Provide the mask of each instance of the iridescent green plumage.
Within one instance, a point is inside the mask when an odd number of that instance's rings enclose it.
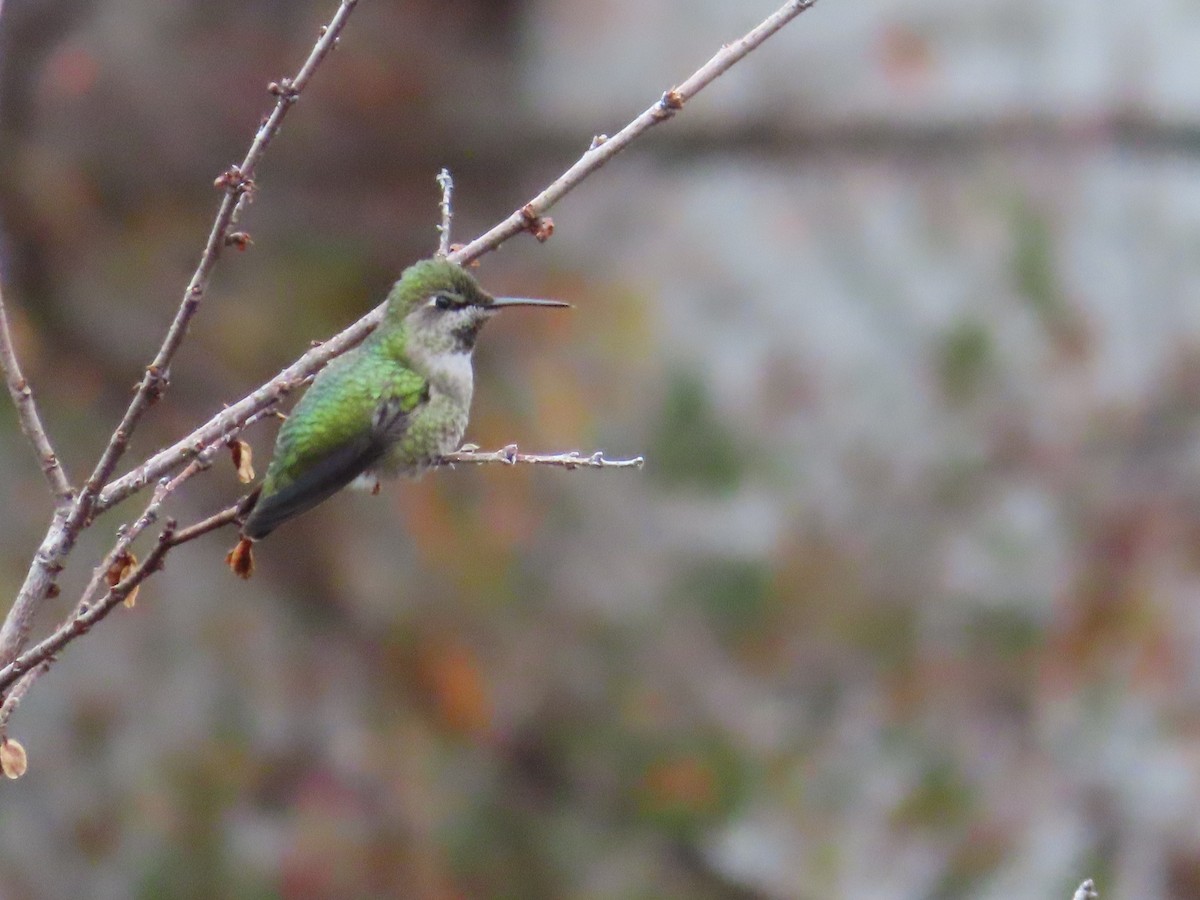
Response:
[[[501,307],[523,305],[566,306],[559,302],[490,297],[462,267],[442,259],[430,259],[411,266],[391,290],[383,322],[363,343],[334,361],[321,372],[280,429],[272,459],[257,498],[243,526],[242,536],[253,541],[264,537],[285,520],[312,508],[363,474],[379,476],[418,472],[440,455],[457,448],[466,426],[474,384],[469,357],[483,323]]]

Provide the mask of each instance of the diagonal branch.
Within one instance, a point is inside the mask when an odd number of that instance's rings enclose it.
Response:
[[[4,704],[0,706],[0,738],[4,735],[7,721],[32,683],[49,669],[61,649],[86,632],[130,594],[156,567],[141,566],[139,580],[131,583],[128,590],[117,590],[121,584],[112,587],[94,607],[91,599],[112,572],[121,570],[120,561],[133,559],[130,551],[133,543],[143,532],[158,520],[163,503],[189,479],[210,466],[213,457],[224,449],[226,442],[222,439],[208,446],[178,474],[159,483],[150,502],[137,520],[118,529],[118,539],[93,574],[71,616],[48,638],[19,656],[0,671],[0,694],[6,691]],[[177,530],[171,525],[171,532],[158,558],[160,563],[169,550],[232,522],[241,508],[239,502],[185,529]]]
[[[42,424],[31,389],[21,371],[13,343],[2,292],[0,292],[0,369],[4,372],[9,392],[16,407],[22,430],[33,446],[38,455],[40,464],[50,489],[59,504],[69,503],[73,499],[74,493],[67,476]]]
[[[502,222],[451,255],[451,259],[463,263],[476,259],[522,231],[529,231],[540,238],[544,233],[541,218],[546,211],[580,183],[653,126],[669,119],[699,92],[800,14],[815,5],[818,0],[788,0],[782,7],[737,41],[725,45],[704,65],[678,86],[664,93],[662,97],[612,137],[598,136],[579,160],[550,185]]]

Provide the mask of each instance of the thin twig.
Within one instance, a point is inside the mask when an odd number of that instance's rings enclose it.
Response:
[[[89,601],[116,559],[127,552],[134,539],[156,520],[161,503],[188,478],[207,466],[208,461],[202,454],[171,480],[160,483],[150,504],[136,522],[127,528],[96,571],[72,618],[47,639],[24,653],[0,671],[0,692],[19,679],[36,677],[52,663],[52,657],[114,609],[130,590],[121,591],[128,579],[113,588],[94,607]],[[580,468],[642,468],[644,458],[608,459],[600,450],[587,455],[572,451],[556,454],[522,454],[514,443],[495,451],[482,451],[474,445],[467,444],[459,450],[437,458],[432,465],[451,467],[458,464],[521,464],[553,466],[572,470]],[[241,509],[240,501],[184,529],[175,530],[171,525],[161,536],[155,549],[159,565],[169,550],[233,522]],[[144,572],[139,580],[128,584],[131,590],[154,570],[146,566],[156,556],[153,552],[134,572]],[[0,730],[8,719],[0,711]],[[215,443],[205,452],[218,450],[223,444]]]
[[[481,451],[477,446],[467,444],[457,451],[439,456],[433,464],[437,466],[453,466],[457,464],[482,464],[497,463],[510,465],[523,464],[555,466],[571,470],[579,468],[641,468],[645,462],[642,456],[624,459],[610,459],[604,456],[603,451],[596,451],[588,455],[582,455],[578,450],[555,454],[529,454],[520,452],[516,443],[495,451]]]
[[[442,168],[437,176],[437,180],[442,192],[439,208],[440,212],[440,222],[438,226],[439,242],[437,253],[438,257],[447,257],[450,251],[451,239],[452,207],[452,200],[454,185],[452,177],[448,169]]]
[[[815,4],[816,0],[791,0],[738,41],[725,46],[708,63],[614,136],[597,144],[519,212],[449,256],[463,265],[486,253],[529,226],[523,211],[532,208],[536,218],[642,132],[673,114],[672,102],[662,106],[671,95],[686,101],[790,21]],[[304,380],[324,367],[329,361],[362,341],[380,321],[384,307],[382,303],[336,336],[309,351],[261,387],[235,403],[179,441],[159,452],[103,489],[96,505],[97,514],[120,502],[194,457],[197,447],[205,446],[217,436],[236,432],[245,418],[280,400]]]
[[[27,640],[34,612],[49,592],[80,532],[97,513],[95,506],[101,488],[110,477],[143,413],[166,389],[169,366],[202,299],[212,270],[229,235],[229,228],[242,201],[253,191],[253,177],[265,150],[278,131],[282,120],[335,44],[358,0],[343,0],[294,79],[270,86],[278,101],[260,128],[240,166],[230,167],[216,182],[226,190],[200,261],[163,342],[137,388],[135,395],[82,490],[64,514],[56,515],[33,560],[25,580],[0,629],[0,666],[15,658]],[[209,441],[199,443],[191,457],[202,451]],[[266,407],[260,405],[252,414]]]
[[[114,587],[94,606],[88,601],[115,560],[128,550],[134,538],[156,520],[161,503],[187,479],[207,465],[207,460],[202,457],[195,460],[172,480],[162,482],[156,490],[151,503],[135,523],[127,529],[96,572],[72,618],[48,638],[24,653],[0,671],[0,692],[19,679],[36,677],[46,670],[53,661],[52,657],[113,610],[128,593],[157,568],[170,550],[233,522],[241,509],[241,503],[236,503],[184,529],[177,529],[169,522],[151,556],[134,570],[137,580],[131,575]],[[572,451],[556,454],[524,454],[514,443],[495,451],[480,451],[478,447],[467,444],[457,451],[442,456],[433,461],[434,466],[453,466],[459,464],[521,464],[553,466],[572,470],[580,468],[642,468],[644,458],[608,459],[600,450],[587,455]],[[0,730],[8,719],[0,711]]]
[[[22,430],[31,443],[39,458],[41,468],[57,504],[69,503],[73,499],[74,493],[60,460],[51,443],[39,415],[32,391],[20,368],[12,338],[2,291],[0,291],[0,368],[4,373],[9,392],[15,405]]]
[[[242,503],[240,501],[194,524],[176,532],[171,542],[172,548],[200,537],[235,521],[242,510]]]

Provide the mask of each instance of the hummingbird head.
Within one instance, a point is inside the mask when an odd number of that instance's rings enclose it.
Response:
[[[467,271],[457,264],[441,258],[432,258],[417,263],[406,269],[389,294],[384,327],[399,328],[405,332],[410,342],[434,353],[471,353],[484,323],[502,309],[522,306],[541,307],[566,307],[570,305],[560,301],[510,297],[494,297],[484,291]]]

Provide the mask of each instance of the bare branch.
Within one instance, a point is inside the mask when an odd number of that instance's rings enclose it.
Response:
[[[95,504],[101,488],[112,473],[132,433],[147,408],[161,396],[167,384],[169,366],[197,310],[240,204],[253,189],[253,178],[264,151],[278,131],[284,117],[335,44],[358,0],[343,0],[329,25],[325,27],[295,78],[270,87],[278,99],[273,110],[258,131],[242,163],[228,170],[216,182],[226,191],[202,255],[160,349],[146,371],[120,424],[114,431],[93,472],[70,507],[56,515],[33,560],[25,580],[0,629],[0,666],[14,659],[27,640],[34,611],[49,592],[80,532],[97,513]],[[198,443],[189,459],[202,451],[210,441]],[[265,409],[265,405],[250,410],[250,415]]]
[[[438,256],[445,257],[449,255],[451,242],[452,198],[454,186],[452,177],[448,169],[442,168],[437,177],[437,181],[442,190],[441,200],[439,204],[440,216],[440,222],[437,229],[439,236]]]
[[[31,389],[21,371],[12,339],[2,292],[0,290],[0,368],[4,373],[9,392],[15,405],[22,430],[35,449],[43,472],[52,493],[59,504],[69,503],[75,495],[67,476],[42,424]]]
[[[186,528],[178,530],[172,539],[171,546],[174,547],[193,540],[234,522],[243,511],[241,501],[240,501]]]
[[[813,6],[818,0],[791,0],[739,40],[724,46],[703,66],[677,87],[664,93],[660,99],[613,136],[602,140],[597,138],[579,160],[549,186],[502,222],[451,255],[452,260],[463,263],[476,259],[522,231],[529,231],[539,236],[542,215],[565,195],[651,127],[672,117],[700,91],[800,14]]]
[[[497,463],[509,465],[522,464],[555,466],[571,470],[579,468],[642,468],[645,460],[641,456],[625,459],[608,459],[601,450],[585,456],[576,450],[557,454],[528,454],[520,452],[516,443],[495,451],[482,451],[474,445],[467,444],[455,452],[443,455],[434,461],[434,465],[452,467],[458,464],[480,464]]]
[[[116,584],[95,604],[82,603],[72,616],[53,633],[0,670],[0,692],[17,682],[17,686],[7,694],[4,706],[0,708],[0,733],[20,698],[13,696],[28,689],[28,683],[48,669],[57,653],[74,640],[86,633],[130,595],[132,591],[161,566],[168,552],[178,546],[196,539],[234,521],[240,509],[240,504],[234,504],[184,529],[177,529],[174,520],[167,521],[154,548],[147,558]]]

